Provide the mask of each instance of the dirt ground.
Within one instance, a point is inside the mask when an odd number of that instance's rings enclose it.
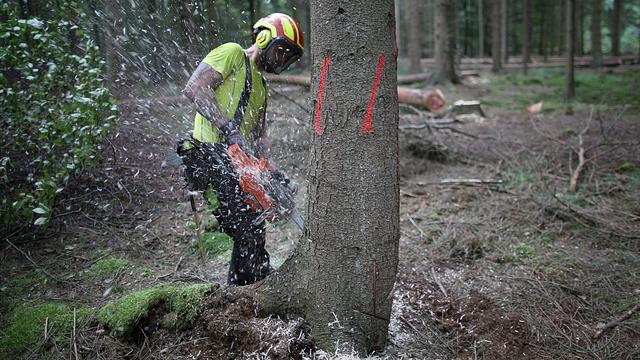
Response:
[[[400,261],[387,349],[376,357],[397,359],[640,359],[640,318],[636,314],[596,339],[592,339],[597,330],[640,302],[640,115],[615,109],[594,111],[583,105],[568,115],[560,111],[530,114],[523,110],[506,112],[485,105],[485,117],[436,117],[401,106],[400,154],[401,214]],[[169,165],[176,143],[192,125],[190,108],[131,101],[122,103],[117,128],[101,150],[102,164],[78,178],[60,196],[58,211],[46,232],[16,232],[2,234],[24,253],[3,242],[0,257],[1,300],[25,302],[64,301],[97,309],[129,292],[165,283],[225,283],[228,259],[221,255],[208,261],[205,268],[199,267],[197,254],[191,248],[196,234],[188,225],[193,218],[178,167]],[[303,320],[260,319],[247,311],[218,315],[215,298],[195,328],[177,332],[158,330],[130,343],[108,335],[93,318],[78,328],[72,342],[71,334],[54,344],[44,338],[22,355],[26,358],[69,358],[114,359],[290,358],[294,352],[312,358],[350,357],[313,351],[313,341]],[[304,214],[306,158],[311,130],[309,116],[297,103],[308,109],[306,89],[278,84],[273,88],[269,112],[274,161],[299,184],[298,208]],[[292,223],[268,227],[267,244],[274,267],[281,265],[302,234]],[[108,257],[126,259],[131,266],[105,278],[84,276],[96,263]],[[470,83],[458,87],[448,101],[482,99],[483,86]],[[578,177],[576,193],[567,192],[582,147],[586,160]],[[49,274],[20,286],[12,279],[29,277],[39,271]],[[5,306],[0,314],[5,325],[11,310]],[[436,126],[423,126],[427,120]]]

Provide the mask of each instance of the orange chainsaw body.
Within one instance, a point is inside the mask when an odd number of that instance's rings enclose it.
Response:
[[[262,159],[258,159],[245,153],[240,146],[236,144],[231,144],[227,150],[234,168],[238,174],[240,187],[246,195],[245,200],[255,211],[263,213],[266,212],[271,212],[267,217],[268,221],[273,221],[277,215],[272,212],[273,201],[262,182],[268,180],[268,174],[272,169],[268,161]]]

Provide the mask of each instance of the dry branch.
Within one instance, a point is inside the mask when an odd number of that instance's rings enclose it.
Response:
[[[621,323],[631,317],[632,315],[640,310],[640,302],[632,308],[627,311],[622,315],[618,318],[608,323],[598,327],[598,329],[594,335],[592,339],[597,340],[608,331],[616,327]]]

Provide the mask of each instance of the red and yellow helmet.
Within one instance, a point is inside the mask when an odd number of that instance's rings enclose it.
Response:
[[[304,49],[304,40],[302,31],[298,23],[289,16],[281,13],[274,13],[260,19],[253,25],[252,34],[253,39],[258,48],[262,49],[262,61],[266,71],[278,74],[301,57]]]

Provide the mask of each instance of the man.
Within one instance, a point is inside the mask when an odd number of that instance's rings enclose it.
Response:
[[[253,26],[252,35],[254,43],[246,50],[236,43],[226,43],[212,50],[192,74],[183,92],[194,104],[197,111],[194,123],[193,140],[181,142],[178,151],[186,167],[186,177],[193,190],[205,191],[212,189],[219,204],[214,213],[220,224],[220,230],[230,236],[234,241],[228,276],[228,284],[247,285],[266,277],[272,270],[269,261],[269,255],[265,248],[265,221],[260,221],[257,213],[247,205],[234,175],[219,169],[228,169],[229,159],[225,152],[228,144],[237,144],[244,150],[265,162],[269,159],[269,144],[266,136],[266,121],[265,117],[267,94],[267,87],[260,71],[279,74],[302,56],[304,44],[300,27],[289,15],[274,13],[261,19]],[[198,147],[198,143],[206,143],[213,155],[202,156],[204,151],[197,152],[192,150]]]

